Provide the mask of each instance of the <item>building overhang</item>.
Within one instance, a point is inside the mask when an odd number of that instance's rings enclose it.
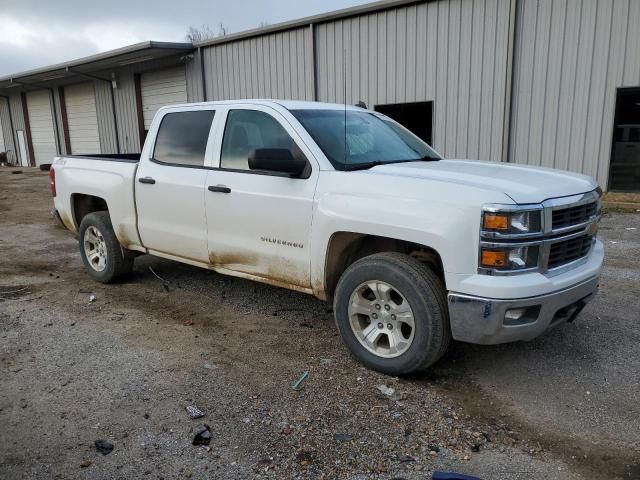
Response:
[[[148,41],[70,61],[6,76],[0,78],[0,90],[4,96],[11,92],[13,88],[22,87],[44,87],[51,83],[63,82],[67,79],[71,79],[83,76],[90,76],[109,70],[116,71],[121,68],[168,57],[186,55],[192,52],[195,48],[189,43],[180,43]]]

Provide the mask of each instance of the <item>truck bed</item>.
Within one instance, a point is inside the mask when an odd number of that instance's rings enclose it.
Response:
[[[126,249],[141,247],[136,225],[135,190],[135,178],[141,154],[91,154],[89,155],[75,155],[55,157],[51,168],[55,171],[57,194],[54,200],[55,207],[64,225],[73,232],[77,232],[79,227],[77,214],[88,197],[94,197],[107,205],[119,241]]]

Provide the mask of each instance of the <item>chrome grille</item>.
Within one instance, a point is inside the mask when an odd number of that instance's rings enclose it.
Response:
[[[553,210],[552,215],[552,230],[557,230],[566,228],[584,223],[597,214],[597,202],[592,202],[567,208]]]
[[[549,249],[548,268],[550,269],[555,268],[574,261],[586,256],[589,252],[594,238],[590,235],[584,235],[579,237],[557,242],[551,244]]]

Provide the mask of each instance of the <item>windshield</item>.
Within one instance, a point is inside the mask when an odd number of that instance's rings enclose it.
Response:
[[[345,170],[360,169],[382,164],[426,160],[439,160],[440,158],[428,145],[412,133],[394,121],[383,115],[374,112],[347,110],[345,115],[345,110],[314,110],[292,110],[291,112],[300,122],[322,150],[336,169]]]

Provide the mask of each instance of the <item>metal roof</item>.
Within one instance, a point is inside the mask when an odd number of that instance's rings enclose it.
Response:
[[[338,10],[326,13],[319,14],[298,19],[227,35],[193,43],[194,47],[202,47],[226,43],[276,32],[289,30],[302,27],[360,15],[399,7],[419,3],[423,3],[436,0],[382,0],[374,2]]]
[[[193,46],[189,43],[178,43],[147,41],[109,51],[58,64],[0,77],[0,88],[7,88],[72,77],[78,73],[89,73],[144,62],[150,60],[193,51]]]

